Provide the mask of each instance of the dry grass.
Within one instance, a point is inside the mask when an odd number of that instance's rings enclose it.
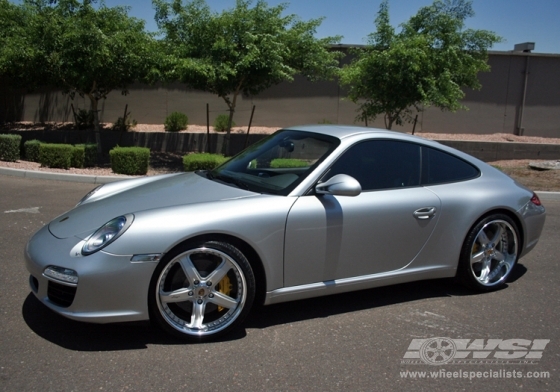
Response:
[[[560,170],[536,170],[529,167],[530,160],[508,160],[506,161],[502,161],[490,162],[491,165],[499,169],[530,189],[542,191],[551,191],[560,192]]]

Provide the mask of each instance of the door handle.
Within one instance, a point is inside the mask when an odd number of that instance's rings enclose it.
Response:
[[[412,214],[418,219],[428,219],[435,215],[436,211],[436,207],[425,207],[417,210]]]

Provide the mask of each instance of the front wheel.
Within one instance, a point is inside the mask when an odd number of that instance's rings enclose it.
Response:
[[[462,248],[458,271],[458,277],[463,284],[478,291],[489,291],[498,289],[504,286],[506,281],[517,261],[519,256],[520,240],[517,227],[511,218],[502,214],[496,214],[487,217],[478,222],[469,233]]]
[[[255,278],[247,258],[236,248],[228,243],[209,241],[207,242],[184,245],[169,253],[158,265],[151,280],[148,301],[151,318],[165,331],[183,340],[204,341],[217,338],[231,331],[240,325],[249,312],[255,296]]]

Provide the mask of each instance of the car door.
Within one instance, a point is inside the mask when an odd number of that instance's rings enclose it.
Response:
[[[285,287],[388,272],[403,268],[413,260],[428,240],[438,220],[441,201],[434,193],[420,186],[420,145],[389,140],[369,140],[350,147],[333,165],[322,178],[326,180],[337,174],[347,174],[358,180],[363,188],[361,194],[355,197],[311,194],[298,198],[288,215],[286,228],[284,278]]]

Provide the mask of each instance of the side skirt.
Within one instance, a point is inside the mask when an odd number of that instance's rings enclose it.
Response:
[[[266,293],[265,301],[264,305],[269,305],[279,303],[335,294],[403,283],[422,280],[454,277],[456,274],[456,268],[451,268],[447,266],[435,266],[430,268],[406,269],[384,273],[320,282],[310,284],[281,288]]]

